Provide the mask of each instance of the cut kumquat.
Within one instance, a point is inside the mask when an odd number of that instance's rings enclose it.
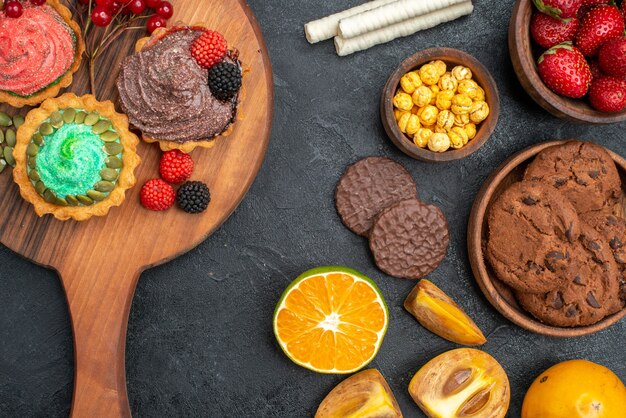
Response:
[[[388,321],[388,310],[381,292],[373,281],[355,270],[344,267],[320,267],[301,274],[284,292],[275,310],[273,323],[274,331],[279,344],[287,356],[298,365],[320,373],[352,373],[362,368],[372,361],[379,349],[387,329]]]

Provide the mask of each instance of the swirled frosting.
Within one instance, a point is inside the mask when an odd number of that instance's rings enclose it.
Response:
[[[100,172],[105,166],[106,155],[103,149],[103,144],[98,135],[93,133],[90,126],[79,124],[66,124],[52,134],[45,137],[45,145],[40,148],[36,161],[37,169],[43,183],[60,197],[82,194],[91,189],[95,183],[101,180]]]
[[[0,90],[7,91],[20,96],[29,96],[52,84],[68,71],[74,60],[76,42],[73,32],[54,9],[47,5],[35,7],[23,2],[24,8],[22,16],[18,18],[9,18],[4,14],[0,14]]]
[[[223,132],[232,122],[237,98],[224,102],[214,98],[208,86],[208,70],[199,66],[190,53],[191,43],[204,32],[198,29],[188,28],[171,32],[151,46],[125,59],[117,83],[123,110],[127,114],[132,125],[141,130],[144,135],[157,139],[182,142],[211,138]]]

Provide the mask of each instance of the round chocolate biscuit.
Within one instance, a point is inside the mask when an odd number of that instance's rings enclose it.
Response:
[[[447,252],[449,241],[448,223],[443,213],[438,207],[426,204],[416,199],[410,199],[398,203],[383,210],[375,222],[369,234],[369,244],[377,266],[386,273],[395,277],[411,279],[421,278],[434,270],[444,258]]]
[[[407,199],[417,198],[416,185],[412,176],[403,166],[392,160],[382,157],[367,157],[349,166],[340,179],[337,185],[335,195],[336,209],[342,221],[347,228],[361,236],[367,236],[373,224],[375,219],[382,210],[394,204]]]
[[[516,297],[523,308],[544,323],[555,326],[568,327],[591,325],[622,308],[622,302],[619,296],[619,285],[618,270],[611,251],[609,243],[596,231],[588,225],[582,224],[580,237],[576,242],[571,244],[570,253],[570,263],[576,268],[567,272],[566,283],[558,288],[546,293],[531,293],[517,292]]]
[[[578,216],[571,203],[549,186],[540,182],[521,181],[512,185],[499,196],[490,209],[488,219],[489,233],[486,251],[487,259],[499,279],[516,290],[534,293],[548,292],[565,283],[567,274],[562,274],[572,268],[569,262],[568,245],[578,239],[580,229]]]
[[[603,147],[589,142],[571,141],[561,145],[553,146],[542,151],[528,166],[525,172],[524,179],[542,181],[552,186],[570,200],[576,210],[580,214],[612,207],[616,204],[621,193],[621,181],[613,159]]]

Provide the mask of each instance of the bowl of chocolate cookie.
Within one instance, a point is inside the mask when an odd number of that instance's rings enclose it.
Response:
[[[593,143],[573,140],[547,142],[530,147],[512,156],[490,175],[479,192],[473,206],[468,227],[468,249],[471,266],[480,288],[492,305],[509,320],[530,331],[556,337],[573,337],[587,335],[607,328],[626,316],[626,224],[624,190],[626,178],[626,160],[613,152]]]

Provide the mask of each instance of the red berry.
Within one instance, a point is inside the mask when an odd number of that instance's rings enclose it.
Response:
[[[17,1],[9,1],[4,4],[4,9],[7,17],[14,18],[18,18],[22,15],[23,11],[23,7],[21,3]]]
[[[149,8],[154,9],[158,8],[161,2],[161,0],[146,0],[146,6]]]
[[[626,36],[612,39],[606,42],[600,49],[598,57],[599,65],[606,74],[621,78],[626,77]]]
[[[199,65],[205,68],[210,68],[222,60],[226,54],[227,50],[227,43],[224,37],[219,32],[208,30],[195,39],[191,47],[191,54]]]
[[[173,13],[173,7],[171,3],[167,1],[162,1],[156,10],[156,13],[166,19],[168,19],[172,17]]]
[[[573,41],[579,26],[579,22],[577,18],[571,18],[565,21],[557,19],[543,13],[538,12],[534,12],[531,21],[530,26],[531,36],[537,44],[544,48],[549,48],[565,41]]]
[[[46,0],[30,0],[31,3],[36,6],[41,6],[46,3]]]
[[[539,11],[552,16],[552,17],[564,19],[575,17],[579,9],[583,3],[583,0],[533,0],[533,2]]]
[[[146,8],[146,4],[144,0],[133,0],[125,7],[132,13],[138,15],[142,13],[145,9]]]
[[[119,13],[123,10],[124,6],[124,4],[123,2],[114,0],[111,5],[109,9],[113,15],[115,15]]]
[[[153,32],[157,29],[162,27],[166,27],[166,21],[163,17],[156,15],[154,15],[149,18],[147,22],[147,29],[149,33]]]
[[[603,112],[618,112],[626,108],[626,83],[622,80],[614,77],[606,76],[594,81],[591,86],[589,92],[589,97],[592,107]]]
[[[113,3],[114,0],[95,0],[95,2],[96,6],[100,6],[106,9],[111,9],[111,7]]]
[[[160,179],[152,179],[145,183],[140,192],[140,200],[142,205],[149,210],[158,211],[163,211],[168,209],[175,203],[176,194],[171,185]]]
[[[172,150],[164,153],[161,158],[159,167],[161,178],[170,183],[181,183],[189,179],[193,171],[194,165],[193,160],[189,154],[186,154],[178,150]]]
[[[102,27],[108,26],[112,20],[112,15],[109,10],[101,6],[96,6],[93,10],[91,15],[91,19],[94,25]]]
[[[610,39],[621,36],[624,32],[625,24],[624,19],[617,7],[608,5],[600,5],[589,11],[582,21],[576,39],[576,45],[586,57],[592,57],[598,54],[601,45]]]
[[[570,43],[562,43],[548,50],[539,58],[538,63],[539,75],[548,88],[560,95],[573,98],[581,98],[587,93],[592,76],[589,66],[581,52]]]

